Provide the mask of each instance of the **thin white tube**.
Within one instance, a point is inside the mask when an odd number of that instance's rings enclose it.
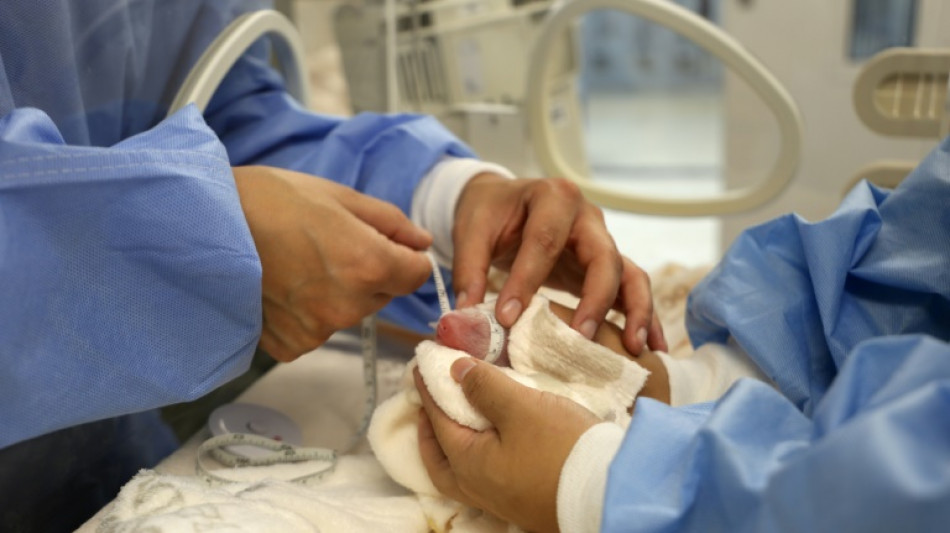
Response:
[[[385,30],[385,39],[386,45],[385,56],[386,68],[385,66],[387,95],[386,102],[386,112],[393,113],[398,110],[399,94],[396,64],[397,58],[397,47],[396,28],[397,24],[395,0],[385,0],[384,8]]]

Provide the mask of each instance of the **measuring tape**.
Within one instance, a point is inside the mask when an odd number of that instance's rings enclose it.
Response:
[[[500,357],[505,346],[506,333],[502,325],[498,322],[493,313],[480,309],[479,310],[487,319],[489,323],[489,347],[484,359],[486,362],[495,363]],[[434,280],[440,307],[441,316],[451,311],[446,289],[438,264],[433,254],[428,254],[432,267]]]
[[[317,461],[328,463],[322,469],[286,481],[306,483],[321,480],[334,471],[340,454],[344,454],[354,449],[366,435],[377,401],[378,390],[377,375],[377,343],[375,314],[361,320],[360,339],[365,394],[364,413],[358,428],[342,452],[326,448],[312,448],[296,446],[258,435],[242,433],[228,433],[210,438],[199,446],[196,461],[196,475],[210,483],[232,483],[240,481],[226,478],[207,468],[202,459],[209,454],[221,464],[234,468]],[[491,312],[480,310],[489,319],[490,331],[489,348],[484,360],[492,363],[498,360],[504,348],[506,334],[504,329]],[[442,274],[434,255],[429,251],[428,256],[431,264],[441,315],[451,312],[450,303]],[[257,454],[251,457],[231,451],[232,446],[250,446],[274,452]]]
[[[337,452],[331,449],[298,447],[261,436],[241,433],[232,433],[209,438],[198,447],[196,462],[196,475],[210,484],[236,483],[241,481],[228,478],[217,474],[218,470],[211,470],[205,467],[202,459],[209,454],[220,463],[235,468],[315,461],[327,463],[327,465],[316,472],[292,478],[286,481],[297,482],[308,482],[322,479],[334,471],[337,463]],[[273,450],[272,454],[263,454],[253,458],[231,452],[227,448],[236,445],[248,445],[267,450]]]
[[[202,459],[209,454],[220,463],[235,468],[315,461],[328,462],[326,467],[315,472],[290,479],[293,482],[309,482],[321,480],[335,470],[338,456],[354,449],[364,438],[376,407],[378,391],[377,374],[377,343],[375,314],[361,320],[360,339],[365,395],[364,412],[360,425],[342,452],[326,448],[309,448],[296,446],[258,435],[242,433],[230,433],[209,438],[199,446],[196,461],[196,475],[210,483],[233,483],[239,481],[226,478],[207,468]],[[441,313],[445,314],[451,310],[443,277],[433,254],[429,251],[428,255],[432,267]],[[251,457],[232,452],[229,448],[237,445],[252,446],[275,452]]]
[[[440,316],[445,314],[451,311],[450,304],[445,286],[444,280],[441,274],[441,270],[433,253],[429,252],[427,255],[431,264],[436,291],[440,309]]]
[[[505,345],[506,333],[502,325],[498,322],[493,313],[482,311],[489,321],[490,328],[489,347],[484,360],[490,363],[495,363],[500,357]]]
[[[345,448],[340,452],[327,448],[312,448],[296,446],[263,436],[243,433],[229,433],[213,437],[203,442],[198,448],[196,462],[196,475],[210,484],[240,482],[220,475],[206,466],[203,459],[208,454],[221,464],[234,468],[317,461],[328,463],[325,467],[311,473],[292,478],[286,481],[306,483],[321,480],[334,471],[337,463],[338,455],[347,453],[359,444],[367,432],[377,402],[377,364],[376,319],[374,314],[362,319],[360,340],[365,393],[364,413],[357,431],[353,434]],[[257,454],[253,457],[231,451],[236,446],[249,446],[274,452]]]

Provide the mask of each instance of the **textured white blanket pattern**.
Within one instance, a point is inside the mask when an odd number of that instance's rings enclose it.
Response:
[[[125,486],[101,521],[99,531],[105,533],[146,530],[153,532],[229,531],[240,532],[369,532],[468,532],[517,531],[494,517],[439,496],[427,475],[418,452],[417,421],[420,400],[411,378],[412,367],[418,365],[424,381],[438,404],[454,419],[477,430],[489,427],[488,421],[469,405],[448,371],[453,361],[467,354],[426,341],[417,346],[416,357],[408,367],[401,391],[378,407],[368,434],[375,456],[343,456],[334,475],[316,485],[301,485],[267,479],[267,468],[260,468],[261,481],[210,487],[197,478],[166,475],[144,470]],[[525,385],[570,397],[604,419],[624,426],[630,422],[627,409],[645,382],[648,372],[633,362],[580,336],[551,312],[546,298],[537,296],[510,333],[508,350],[512,368],[503,371]],[[280,465],[284,472],[294,466]]]
[[[625,427],[631,420],[627,410],[645,383],[648,372],[631,360],[585,338],[554,315],[546,298],[537,295],[509,334],[508,355],[512,366],[501,370],[524,385],[565,396],[588,408],[597,416]],[[417,346],[416,357],[405,378],[403,390],[382,404],[376,411],[368,435],[373,451],[385,469],[398,483],[423,496],[420,500],[429,522],[435,531],[451,531],[461,533],[469,531],[506,530],[507,526],[489,515],[471,522],[479,513],[440,496],[427,474],[418,451],[417,421],[420,399],[411,379],[412,366],[418,365],[423,380],[438,405],[452,418],[461,424],[480,430],[490,427],[489,422],[467,402],[461,389],[448,372],[452,362],[468,354],[426,341]]]

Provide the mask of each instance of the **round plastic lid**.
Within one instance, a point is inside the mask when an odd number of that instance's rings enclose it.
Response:
[[[302,434],[300,428],[288,417],[279,411],[259,405],[246,403],[232,403],[220,406],[211,413],[208,423],[211,433],[216,436],[232,433],[238,433],[258,435],[299,447],[302,443]],[[227,447],[230,452],[250,458],[272,454],[273,451],[250,445],[237,445]]]

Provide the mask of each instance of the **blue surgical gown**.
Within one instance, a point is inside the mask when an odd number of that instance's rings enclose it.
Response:
[[[717,402],[674,408],[650,401],[638,402],[633,421],[610,468],[602,527],[604,531],[728,531],[732,532],[807,531],[849,532],[946,531],[950,528],[950,192],[950,138],[931,153],[900,187],[888,193],[863,182],[853,190],[832,217],[814,224],[790,215],[751,229],[740,236],[714,271],[690,294],[687,323],[693,344],[736,342],[758,365],[775,385],[742,379]]]
[[[197,398],[246,370],[261,332],[261,265],[244,219],[229,167],[262,163],[322,176],[391,202],[408,213],[415,184],[441,157],[472,154],[432,118],[410,115],[361,115],[347,120],[308,112],[288,96],[278,75],[269,67],[266,43],[257,44],[227,76],[203,115],[192,106],[166,119],[168,107],[184,77],[211,40],[236,16],[267,4],[246,0],[5,0],[0,3],[0,448],[58,429]],[[393,302],[382,317],[419,330],[437,315],[436,291],[426,287],[413,297]]]

